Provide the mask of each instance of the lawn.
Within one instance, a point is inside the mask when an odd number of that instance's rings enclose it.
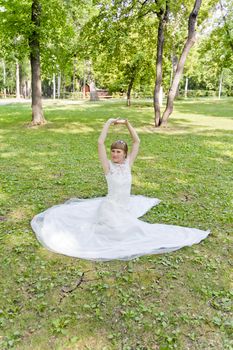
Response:
[[[154,129],[153,124],[153,109],[150,102],[137,101],[129,108],[121,101],[67,103],[63,101],[44,101],[44,107],[47,124],[42,127],[30,127],[31,112],[29,104],[11,104],[0,107],[0,141],[1,157],[0,170],[0,249],[1,268],[0,289],[0,349],[46,350],[51,349],[62,350],[165,350],[174,349],[183,350],[232,349],[232,302],[233,292],[230,285],[232,264],[233,190],[233,99],[213,100],[177,101],[167,129]],[[35,214],[74,197],[85,198],[104,196],[107,191],[105,180],[98,160],[96,142],[104,121],[108,118],[118,116],[129,119],[136,128],[141,139],[140,153],[133,169],[133,180],[132,193],[161,198],[161,203],[146,214],[142,219],[151,223],[165,223],[211,230],[210,236],[199,244],[169,254],[145,256],[129,261],[92,262],[68,257],[49,252],[38,243],[30,227],[30,221]],[[114,126],[110,131],[107,146],[114,140],[120,138],[131,141],[123,126]]]

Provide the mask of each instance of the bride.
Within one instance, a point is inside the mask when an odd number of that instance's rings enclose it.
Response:
[[[124,260],[129,260],[142,255],[166,253],[177,250],[185,246],[190,246],[199,242],[208,236],[209,232],[193,228],[171,225],[147,223],[138,219],[154,206],[161,202],[156,198],[151,198],[139,195],[131,195],[131,168],[138,153],[140,141],[136,131],[128,121],[123,119],[109,119],[105,124],[98,140],[98,153],[105,175],[108,187],[108,196],[89,199],[74,199],[52,207],[37,215],[31,220],[31,225],[39,241],[49,250],[69,256],[98,261],[107,261],[115,259]],[[117,140],[111,144],[111,160],[108,160],[106,149],[104,143],[110,126],[122,124],[127,127],[132,139],[132,149],[128,153],[128,145],[122,140]]]

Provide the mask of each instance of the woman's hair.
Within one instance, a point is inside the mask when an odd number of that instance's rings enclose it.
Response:
[[[121,140],[118,140],[114,142],[111,145],[111,150],[114,149],[120,149],[124,151],[127,158],[128,148],[128,146],[126,142]]]

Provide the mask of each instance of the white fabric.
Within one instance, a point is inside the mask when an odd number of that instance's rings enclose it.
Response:
[[[90,260],[95,260],[106,261],[115,259],[124,260],[129,260],[142,255],[151,254],[157,254],[169,252],[177,250],[185,246],[190,246],[201,241],[208,236],[209,231],[202,231],[198,229],[171,225],[159,224],[150,224],[138,219],[136,219],[144,214],[152,207],[156,205],[160,202],[158,199],[141,196],[130,195],[131,185],[131,172],[127,159],[123,164],[116,164],[109,161],[110,166],[110,170],[106,177],[108,188],[108,196],[91,199],[72,199],[63,204],[51,207],[47,210],[35,216],[31,222],[31,226],[35,232],[38,239],[45,247],[52,251],[74,257]]]

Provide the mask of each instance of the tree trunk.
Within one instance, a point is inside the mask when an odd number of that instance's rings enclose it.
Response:
[[[164,29],[166,24],[168,20],[169,9],[168,5],[168,1],[166,1],[166,8],[165,13],[161,12],[158,14],[159,20],[158,34],[157,41],[157,46],[156,67],[156,78],[154,92],[154,104],[155,122],[155,126],[158,127],[161,123],[161,119],[160,106],[159,99],[162,80],[162,64],[163,58],[164,36]]]
[[[91,81],[90,84],[90,101],[95,101],[99,100],[98,93],[97,95],[96,87],[94,81]]]
[[[222,89],[223,75],[223,69],[220,76],[219,87],[219,89],[218,98],[221,99]]]
[[[5,99],[6,97],[6,71],[5,62],[3,59],[3,95]]]
[[[195,28],[197,18],[200,8],[202,0],[195,0],[194,8],[193,9],[189,17],[188,26],[188,37],[185,44],[180,58],[177,67],[171,87],[168,94],[166,108],[163,114],[162,119],[161,125],[163,126],[167,126],[167,121],[173,110],[173,106],[174,100],[178,87],[183,71],[184,65],[188,54],[191,48],[194,44],[196,39],[196,35]]]
[[[159,104],[162,108],[163,100],[163,88],[161,85],[159,95]]]
[[[171,86],[173,79],[174,70],[173,69],[173,55],[171,55],[171,67],[172,65],[170,76],[170,86]]]
[[[31,98],[31,85],[32,85],[30,80],[27,80],[26,83],[26,94],[27,98]]]
[[[63,90],[63,95],[65,99],[66,97],[66,88],[65,81],[64,79]]]
[[[40,64],[40,54],[39,35],[38,30],[40,26],[40,21],[41,7],[40,0],[32,0],[32,17],[31,15],[32,24],[34,24],[35,28],[32,32],[29,40],[30,52],[31,71],[32,87],[32,125],[38,125],[43,124],[46,122],[43,115],[42,103],[41,90]]]
[[[57,84],[57,97],[60,98],[61,90],[61,72],[58,73]]]
[[[83,72],[83,99],[87,98],[86,97],[86,61],[84,61]]]
[[[187,98],[188,90],[188,79],[186,76],[185,87],[185,98]]]
[[[16,99],[20,99],[20,80],[19,65],[18,60],[16,60]]]
[[[173,54],[172,59],[172,65],[173,75],[172,75],[174,78],[175,74],[175,73],[177,69],[178,62],[178,58],[177,56]],[[175,97],[177,97],[179,94],[179,86],[178,84]]]
[[[53,99],[56,99],[56,77],[54,72],[53,75]]]
[[[77,58],[75,57],[73,61],[73,90],[72,88],[73,92],[73,93],[77,91]]]
[[[127,94],[127,103],[126,103],[128,107],[131,105],[131,92],[133,85],[135,77],[133,76],[130,81],[128,85]]]

